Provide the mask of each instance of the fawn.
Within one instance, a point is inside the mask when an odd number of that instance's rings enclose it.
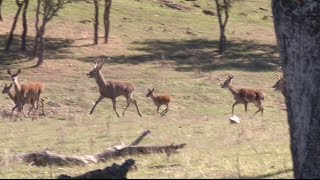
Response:
[[[38,119],[38,113],[40,98],[41,93],[46,89],[42,83],[32,83],[22,84],[20,85],[18,81],[18,77],[21,72],[21,69],[18,69],[17,73],[13,74],[9,69],[7,71],[9,75],[10,75],[13,82],[15,93],[16,93],[19,110],[20,116],[21,121],[22,119],[21,114],[21,110],[22,110],[24,105],[28,102],[32,102],[32,107],[30,111],[33,109],[35,103],[37,104],[36,111],[33,116],[32,120],[36,119],[34,118]]]
[[[148,94],[147,92],[146,97],[151,97],[151,98],[156,106],[157,106],[157,114],[159,113],[159,109],[161,105],[166,105],[166,109],[165,109],[160,113],[161,115],[161,117],[165,115],[168,111],[169,109],[169,105],[171,98],[170,96],[166,95],[156,96],[154,93],[154,87],[152,90],[148,89]]]
[[[256,107],[260,108],[254,113],[257,114],[260,110],[262,115],[263,115],[263,106],[262,102],[266,96],[262,91],[249,89],[242,88],[240,89],[236,89],[231,86],[231,82],[233,77],[234,76],[230,75],[229,76],[225,82],[223,83],[225,84],[221,84],[221,88],[228,88],[231,93],[233,94],[234,98],[236,101],[232,106],[232,116],[234,113],[234,106],[238,104],[244,104],[245,108],[245,112],[247,113],[247,107],[248,103],[253,103]]]
[[[131,102],[135,105],[138,113],[141,118],[143,116],[140,114],[137,102],[132,96],[135,87],[132,83],[113,81],[105,81],[104,77],[101,71],[103,65],[104,65],[105,61],[103,61],[99,66],[96,60],[95,61],[94,59],[95,63],[94,69],[87,74],[88,77],[91,78],[95,79],[97,84],[99,88],[100,97],[98,98],[90,112],[90,114],[92,114],[97,104],[104,98],[108,98],[112,100],[113,108],[117,116],[120,117],[116,110],[116,98],[119,96],[123,96],[125,97],[127,101],[127,105],[123,112],[123,117],[125,113]]]
[[[13,114],[13,113],[15,109],[19,107],[19,104],[18,99],[14,90],[13,92],[11,89],[13,85],[12,83],[8,86],[6,83],[4,89],[2,91],[3,94],[7,94],[8,95],[10,99],[14,101],[15,105],[12,109],[12,111],[10,117],[11,119]],[[32,110],[34,106],[35,101],[32,99],[29,100],[31,101],[26,103],[30,103],[32,106],[33,107],[29,110],[28,115],[29,115]],[[45,115],[44,110],[44,101],[41,97],[40,100],[40,102],[42,106],[42,111],[43,115]],[[22,108],[21,106],[22,110],[21,108],[24,117],[26,117],[24,110],[23,106]]]

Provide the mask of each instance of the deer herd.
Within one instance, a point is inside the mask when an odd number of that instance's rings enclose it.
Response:
[[[11,119],[15,109],[18,109],[18,115],[22,121],[22,116],[26,117],[24,110],[24,105],[29,104],[32,106],[28,113],[29,116],[34,107],[35,111],[31,120],[38,119],[39,102],[41,104],[42,110],[42,114],[45,115],[44,108],[44,101],[41,96],[45,89],[44,83],[35,82],[20,84],[18,79],[21,69],[19,69],[16,73],[12,73],[8,68],[7,72],[10,76],[12,81],[9,86],[6,83],[1,93],[8,95],[10,99],[14,102],[15,106],[12,108],[10,117]],[[105,81],[104,77],[101,71],[105,61],[99,64],[96,60],[94,60],[95,64],[93,70],[88,73],[87,76],[95,80],[98,86],[100,95],[89,113],[92,114],[95,108],[100,101],[105,98],[111,99],[113,105],[113,109],[118,117],[120,117],[116,109],[116,98],[123,95],[127,101],[127,105],[122,114],[124,117],[125,112],[132,102],[135,106],[138,114],[141,118],[142,116],[139,110],[137,101],[132,97],[135,87],[132,83],[116,81]],[[235,100],[234,104],[232,106],[232,116],[234,113],[234,107],[238,104],[243,104],[247,114],[247,107],[249,103],[253,103],[258,109],[255,113],[256,115],[259,111],[263,116],[263,101],[266,97],[265,93],[260,90],[249,89],[245,88],[235,88],[230,84],[233,79],[233,75],[229,75],[223,84],[221,84],[221,88],[225,88],[229,90],[233,96]],[[155,95],[154,88],[152,90],[148,89],[146,96],[151,98],[155,105],[158,114],[161,106],[165,105],[166,108],[160,113],[161,117],[167,113],[169,109],[169,104],[172,100],[172,96],[166,95]],[[285,94],[284,87],[286,82],[279,75],[278,80],[273,87],[276,91],[281,91],[284,96]]]

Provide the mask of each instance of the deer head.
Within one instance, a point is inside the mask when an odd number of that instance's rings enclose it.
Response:
[[[274,90],[276,91],[282,91],[284,87],[283,88],[284,84],[284,80],[283,77],[278,77],[278,81],[275,83],[276,84],[271,87],[276,89]]]
[[[105,60],[103,60],[103,61],[99,66],[97,61],[98,60],[94,59],[95,64],[94,69],[87,74],[88,77],[90,78],[94,78],[98,76],[99,72],[102,68],[103,64],[104,66]]]
[[[6,83],[5,86],[3,90],[2,91],[3,94],[5,94],[11,91],[9,90],[12,88],[13,84],[11,83],[8,87]]]
[[[228,88],[229,87],[231,82],[233,78],[233,75],[229,75],[225,82],[222,84],[221,83],[221,88]]]
[[[154,87],[152,90],[148,89],[148,94],[147,92],[146,97],[148,97],[153,96],[154,92]]]
[[[21,69],[18,69],[17,73],[12,74],[11,70],[9,69],[7,69],[7,72],[11,77],[13,81],[14,82],[18,80],[18,76],[21,72]]]

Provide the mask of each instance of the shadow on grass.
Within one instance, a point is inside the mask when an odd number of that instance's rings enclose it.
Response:
[[[269,44],[260,44],[250,41],[230,41],[228,44],[228,49],[224,56],[222,56],[217,53],[218,41],[207,40],[203,39],[197,39],[193,40],[170,41],[150,40],[133,42],[131,50],[141,52],[137,55],[119,56],[112,57],[107,62],[112,63],[129,64],[133,64],[137,65],[141,63],[156,61],[162,62],[163,60],[173,62],[177,71],[194,71],[192,70],[208,71],[228,69],[237,69],[247,71],[274,71],[280,63],[278,59],[277,47]],[[79,60],[92,62],[92,58],[106,58],[106,56],[102,56],[98,57],[84,57]]]
[[[3,70],[12,65],[16,65],[23,62],[31,60],[30,58],[32,54],[33,47],[34,37],[27,37],[27,51],[24,52],[20,50],[21,42],[20,36],[19,35],[15,35],[13,39],[12,44],[9,51],[5,51],[4,48],[6,44],[7,39],[7,35],[0,35],[0,70]],[[71,53],[68,49],[68,47],[70,47],[74,41],[69,39],[53,38],[45,38],[46,43],[45,46],[45,53],[46,59],[44,60],[51,59],[64,59],[68,57]]]
[[[268,178],[272,178],[274,176],[288,173],[293,172],[293,169],[285,169],[287,170],[283,170],[271,173],[261,175],[249,177],[247,176],[241,176],[242,179],[259,179]]]

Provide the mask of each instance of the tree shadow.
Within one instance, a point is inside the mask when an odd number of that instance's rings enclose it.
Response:
[[[15,35],[13,39],[11,47],[9,51],[5,51],[4,48],[6,44],[7,36],[8,35],[0,35],[0,70],[3,70],[12,65],[16,65],[23,62],[31,60],[30,58],[32,54],[34,38],[29,36],[25,39],[27,39],[27,50],[23,52],[23,51],[20,50],[21,40],[19,35]],[[71,51],[67,48],[71,46],[74,41],[74,40],[69,39],[55,38],[45,38],[46,43],[45,46],[45,54],[46,60],[49,59],[64,59],[68,57],[71,53]],[[33,67],[28,67],[31,68]]]
[[[175,69],[177,71],[192,71],[196,70],[205,71],[210,71],[228,69],[235,69],[254,72],[261,71],[274,71],[280,63],[276,46],[268,44],[258,44],[252,41],[228,41],[228,49],[224,56],[218,54],[217,49],[219,41],[202,39],[195,39],[193,40],[170,41],[156,40],[139,41],[133,42],[131,50],[141,52],[138,55],[118,56],[111,57],[111,59],[106,61],[110,63],[127,64],[132,64],[137,65],[142,63],[156,61],[163,62],[165,61],[174,63]],[[91,62],[93,58],[106,58],[106,56],[94,57],[89,57],[79,58],[79,60]]]
[[[286,169],[284,170],[283,170],[271,173],[261,175],[255,176],[250,176],[252,177],[248,176],[241,176],[242,179],[257,179],[270,178],[277,175],[284,174],[291,172],[293,172],[293,169]]]

